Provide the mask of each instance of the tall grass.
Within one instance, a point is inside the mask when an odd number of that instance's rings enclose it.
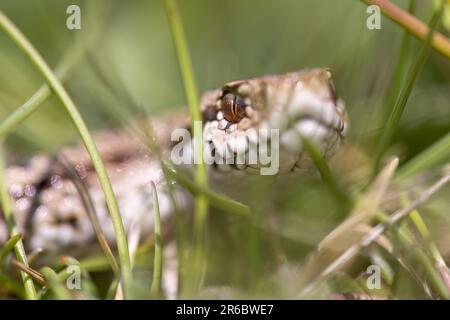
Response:
[[[164,3],[174,42],[183,79],[184,85],[192,122],[195,159],[202,159],[203,159],[202,131],[201,121],[202,123],[197,87],[192,66],[184,31],[180,16],[177,9],[175,0],[165,0]],[[206,238],[206,222],[209,204],[208,199],[204,194],[197,194],[195,202],[195,209],[194,234],[195,244],[193,256],[193,262],[192,275],[193,283],[189,284],[190,290],[201,287],[204,277],[205,270]],[[196,174],[195,179],[197,184],[203,188],[207,188],[207,172],[203,160],[196,166]]]

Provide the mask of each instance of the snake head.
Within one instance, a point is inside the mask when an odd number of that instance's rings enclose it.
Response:
[[[313,167],[313,163],[310,157],[304,151],[304,140],[307,139],[315,144],[326,158],[330,157],[338,147],[346,131],[347,123],[344,104],[337,96],[330,70],[322,68],[317,68],[282,74],[229,82],[221,88],[206,92],[202,98],[201,104],[204,123],[204,143],[206,147],[212,149],[215,158],[231,160],[223,164],[219,162],[219,168],[225,170],[232,168],[249,171],[262,167],[260,162],[252,163],[248,161],[248,153],[252,146],[259,150],[261,146],[261,134],[265,136],[263,140],[278,144],[274,150],[279,151],[280,172],[300,171]],[[278,141],[274,141],[271,130],[276,130]]]

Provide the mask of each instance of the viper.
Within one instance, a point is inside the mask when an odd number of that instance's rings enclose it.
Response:
[[[314,163],[305,149],[305,141],[313,142],[326,160],[331,158],[339,146],[347,130],[348,124],[344,103],[337,95],[330,70],[323,68],[314,68],[278,75],[266,76],[229,82],[219,88],[205,92],[201,99],[201,106],[203,129],[203,146],[213,158],[208,171],[223,180],[232,175],[260,174],[267,165],[260,158],[250,159],[251,150],[261,151],[264,143],[276,148],[278,165],[274,174],[298,176],[315,169]],[[24,240],[30,249],[42,248],[48,250],[62,249],[70,247],[81,248],[88,247],[95,239],[95,232],[87,211],[92,210],[100,227],[108,240],[112,242],[114,238],[114,231],[105,202],[103,193],[89,157],[82,145],[65,148],[55,155],[42,154],[33,156],[24,164],[11,164],[6,171],[6,178],[16,220],[24,235]],[[137,136],[125,130],[103,131],[94,133],[94,139],[108,171],[126,230],[137,226],[142,236],[153,231],[152,209],[153,205],[149,182],[154,182],[157,188],[162,222],[168,221],[174,211],[174,198],[178,206],[190,211],[192,199],[187,191],[180,186],[168,184],[161,166],[161,156],[173,157],[175,148],[184,143],[183,153],[190,152],[192,146],[173,138],[175,129],[189,128],[190,121],[183,110],[178,112],[151,118],[148,123],[152,130],[154,141],[161,153],[156,152]],[[0,220],[0,243],[9,238],[4,221]],[[267,134],[275,129],[276,135]]]

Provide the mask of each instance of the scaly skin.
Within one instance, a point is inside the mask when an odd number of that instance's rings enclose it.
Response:
[[[297,72],[230,82],[221,88],[205,92],[201,101],[204,124],[204,146],[215,150],[216,161],[222,155],[233,158],[235,164],[213,164],[221,171],[258,173],[262,163],[249,163],[247,156],[251,146],[260,146],[256,129],[278,129],[280,140],[280,160],[278,174],[301,172],[314,168],[313,163],[302,147],[302,137],[315,142],[326,158],[330,157],[338,147],[345,132],[347,122],[343,102],[337,99],[330,73],[327,69],[309,69]],[[94,230],[86,212],[87,208],[86,202],[92,201],[99,223],[109,241],[115,238],[100,186],[87,154],[82,146],[63,149],[57,156],[37,155],[31,158],[26,165],[13,165],[7,169],[6,176],[18,225],[24,231],[25,241],[31,249],[39,247],[49,250],[73,248],[88,248],[95,238]],[[153,231],[152,202],[150,180],[156,183],[158,190],[162,223],[169,221],[173,210],[172,198],[168,191],[158,158],[134,134],[123,132],[102,132],[95,134],[95,140],[110,176],[126,229],[138,226],[142,236],[149,235]],[[173,129],[187,126],[188,121],[183,112],[153,119],[151,123],[157,143],[164,153],[170,153],[170,136]],[[180,207],[189,211],[191,199],[187,192],[175,185],[175,198]],[[223,100],[227,93],[237,97],[241,109],[225,109]],[[0,219],[0,243],[8,237],[4,223]],[[80,184],[89,196],[87,200],[80,195]],[[231,116],[234,122],[227,121]],[[242,161],[236,164],[238,157]]]

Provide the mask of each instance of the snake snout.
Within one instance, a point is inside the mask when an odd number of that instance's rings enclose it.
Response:
[[[344,116],[344,105],[342,100],[335,100],[322,97],[307,89],[295,92],[286,106],[284,111],[273,113],[270,118],[270,127],[280,129],[280,136],[281,156],[280,163],[284,163],[287,168],[292,167],[292,163],[295,159],[295,167],[302,169],[307,168],[311,166],[311,160],[309,156],[304,153],[304,143],[305,139],[317,146],[325,158],[330,157],[338,147],[346,129],[346,124]]]
[[[308,154],[304,152],[304,143],[305,139],[315,144],[326,158],[332,155],[339,145],[346,128],[344,103],[337,98],[336,91],[331,79],[331,74],[327,69],[316,68],[280,75],[276,75],[232,82],[227,84],[222,88],[206,93],[202,100],[203,109],[212,108],[211,117],[205,118],[204,137],[205,147],[214,151],[214,158],[232,160],[232,167],[240,170],[249,169],[257,169],[264,165],[259,158],[255,161],[250,161],[253,149],[259,154],[260,150],[265,150],[269,148],[275,152],[279,150],[280,173],[313,168],[314,164]],[[220,164],[218,167],[228,171],[230,166]]]

